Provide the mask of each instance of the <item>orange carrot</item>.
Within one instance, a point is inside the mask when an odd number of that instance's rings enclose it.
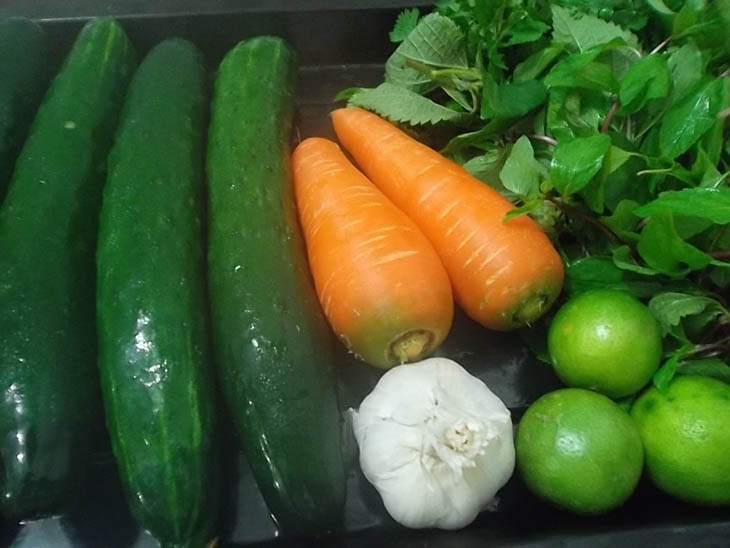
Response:
[[[319,138],[311,138],[301,142],[292,155],[296,201],[316,290],[325,313],[334,331],[350,350],[372,365],[385,368],[420,359],[435,349],[447,335],[453,318],[453,299],[449,278],[433,247],[411,220],[397,208],[360,172],[350,163],[335,142]]]
[[[548,238],[536,223],[525,215],[503,223],[504,215],[514,207],[496,191],[479,181],[458,165],[413,139],[390,123],[376,115],[360,108],[344,108],[332,112],[333,124],[339,140],[369,178],[402,210],[408,215],[430,240],[448,271],[457,302],[471,318],[492,329],[509,330],[528,324],[543,314],[555,300],[562,288],[564,271],[561,259]]]

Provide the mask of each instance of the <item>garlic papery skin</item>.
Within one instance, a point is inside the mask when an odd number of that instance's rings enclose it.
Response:
[[[398,366],[385,373],[357,410],[351,412],[354,433],[360,452],[360,466],[366,478],[378,491],[388,512],[394,520],[409,528],[437,527],[444,529],[458,529],[470,524],[509,479],[514,471],[515,457],[512,420],[509,411],[501,400],[480,380],[470,374],[456,362],[443,358],[431,358],[415,363]]]

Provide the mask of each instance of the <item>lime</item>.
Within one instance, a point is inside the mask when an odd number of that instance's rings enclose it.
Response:
[[[598,391],[612,398],[620,398],[635,393],[648,383],[659,365],[662,352],[662,339],[659,325],[647,307],[631,295],[617,290],[599,289],[585,292],[571,299],[560,308],[550,325],[548,336],[548,348],[556,374],[566,385]]]
[[[642,473],[643,463],[643,451],[640,436],[630,416],[606,396],[583,389],[566,388],[548,393],[537,400],[528,408],[517,428],[516,447],[517,467],[530,490],[541,498],[557,506],[579,514],[601,514],[619,506],[632,494]]]
[[[645,449],[648,474],[654,483],[662,490],[684,501],[702,505],[730,505],[730,385],[709,377],[687,375],[674,378],[664,394],[652,386],[633,403],[631,414],[637,424]]]

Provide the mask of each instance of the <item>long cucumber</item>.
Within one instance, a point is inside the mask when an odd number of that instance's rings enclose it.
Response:
[[[201,546],[212,537],[218,510],[218,474],[213,393],[209,369],[201,214],[203,210],[203,147],[206,76],[200,51],[190,42],[172,38],[159,44],[145,57],[132,80],[115,143],[109,158],[109,171],[101,216],[97,263],[98,280],[97,301],[101,377],[107,421],[117,465],[135,518],[165,545]]]
[[[334,383],[333,340],[315,294],[296,213],[289,163],[296,64],[291,48],[279,38],[259,37],[240,43],[223,58],[216,80],[208,142],[207,171],[209,190],[209,239],[208,264],[215,351],[223,393],[257,482],[273,515],[285,531],[304,534],[338,526],[344,500],[345,481],[340,449],[340,427]]]
[[[64,64],[48,90],[17,161],[8,194],[0,210],[0,422],[0,509],[8,517],[24,518],[56,510],[78,483],[87,461],[93,430],[102,425],[96,358],[96,342],[94,318],[94,259],[99,209],[107,155],[128,81],[136,63],[130,42],[119,24],[107,18],[90,22],[80,32]]]

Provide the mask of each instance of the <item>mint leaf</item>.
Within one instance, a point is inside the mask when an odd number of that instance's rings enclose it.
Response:
[[[652,7],[656,11],[661,14],[667,16],[674,16],[675,12],[668,7],[662,0],[646,0],[648,5]]]
[[[621,81],[619,91],[619,98],[621,103],[620,114],[632,114],[642,109],[648,101],[663,98],[668,95],[671,84],[671,77],[665,56],[654,54],[643,58],[632,65]]]
[[[530,16],[525,10],[517,9],[511,13],[507,23],[507,30],[506,35],[508,38],[502,45],[509,46],[533,42],[541,38],[550,27],[543,22]]]
[[[661,290],[662,284],[641,278],[617,267],[611,259],[607,257],[594,256],[580,259],[569,263],[566,267],[566,289],[570,296],[574,296],[585,291],[602,288],[609,288],[628,292],[639,298],[649,297]]]
[[[530,80],[537,78],[553,63],[564,50],[564,44],[553,44],[541,49],[527,58],[516,66],[513,72],[513,81],[518,82]]]
[[[585,187],[601,168],[603,159],[611,144],[610,138],[605,133],[588,137],[579,138],[566,142],[559,142],[554,153],[550,169],[550,179],[554,187],[562,196],[567,196],[576,192]]]
[[[687,375],[701,375],[717,379],[730,384],[730,366],[725,362],[717,358],[709,358],[700,360],[684,361],[678,364],[676,368],[676,374]]]
[[[537,80],[532,80],[516,83],[509,83],[497,84],[491,75],[485,74],[483,81],[483,92],[481,110],[482,118],[492,118],[497,117],[514,118],[524,116],[541,105],[546,99],[547,91],[543,83]]]
[[[691,217],[696,217],[709,220],[717,224],[730,224],[730,189],[725,187],[715,188],[700,188],[695,188],[664,192],[660,194],[658,198],[642,206],[634,211],[635,214],[642,217],[649,216],[664,210],[670,211],[674,214]]]
[[[703,64],[701,52],[693,42],[688,42],[681,47],[670,54],[667,61],[667,65],[670,70],[672,79],[672,89],[670,95],[669,103],[672,104],[684,97],[687,92],[701,80],[703,72]]]
[[[429,67],[467,68],[467,62],[462,33],[458,26],[450,19],[436,13],[432,13],[422,18],[415,27],[387,60],[385,68],[385,81],[424,95],[439,85],[431,79],[428,75],[409,66],[408,61],[416,62]]]
[[[529,140],[526,136],[522,136],[514,144],[508,157],[499,175],[504,187],[524,199],[531,198],[537,194],[539,189],[539,163],[535,160],[532,146]]]
[[[659,132],[659,146],[662,154],[669,159],[673,159],[685,152],[701,138],[715,123],[717,115],[722,108],[722,88],[723,84],[721,79],[704,79],[689,92],[685,98],[679,101],[667,111],[662,120]]]
[[[613,249],[612,254],[612,258],[615,265],[620,269],[644,275],[651,276],[659,274],[657,270],[637,264],[632,260],[631,249],[628,245],[623,245]]]
[[[351,96],[348,105],[353,106],[358,106],[375,112],[391,121],[407,123],[411,125],[433,124],[449,121],[453,122],[462,120],[466,114],[445,107],[412,91],[387,82],[384,82],[375,88],[358,91]]]
[[[472,158],[462,165],[468,172],[483,182],[496,189],[504,194],[507,190],[501,185],[499,174],[505,162],[508,155],[508,147],[502,148],[494,148],[487,151],[483,154]]]
[[[649,301],[648,306],[650,310],[661,326],[664,336],[675,328],[679,326],[683,318],[699,314],[709,307],[715,316],[722,313],[723,308],[716,300],[700,295],[695,295],[673,292],[665,292],[655,296]]]
[[[674,277],[682,277],[691,271],[702,269],[711,263],[712,258],[701,250],[686,242],[678,235],[671,211],[661,210],[653,214],[641,233],[637,248],[638,252],[650,267],[664,274]]]
[[[583,52],[597,45],[608,43],[617,38],[622,40],[628,45],[636,49],[640,48],[638,38],[634,34],[621,28],[613,23],[605,21],[595,16],[578,13],[574,13],[557,5],[552,5],[553,25],[553,38],[555,42],[563,43],[574,49]]]
[[[394,27],[389,34],[389,38],[391,42],[398,43],[404,41],[412,31],[416,28],[420,14],[419,10],[416,7],[411,9],[406,9],[399,14],[396,20]]]
[[[611,146],[611,147],[605,158],[602,173],[603,178],[607,177],[622,166],[633,156],[637,156],[637,154],[627,151],[615,146]]]
[[[652,381],[655,387],[662,393],[666,393],[670,384],[676,373],[677,365],[680,358],[680,353],[675,353],[654,373]]]
[[[601,53],[601,49],[595,49],[590,51],[569,56],[558,62],[550,71],[544,79],[545,84],[549,89],[558,87],[565,88],[577,87],[599,91],[612,91],[617,89],[618,85],[611,69],[607,64],[594,61]]]
[[[515,218],[530,213],[542,204],[543,200],[539,199],[536,199],[525,202],[522,206],[512,209],[505,214],[503,218],[503,223],[506,223]]]
[[[620,237],[625,240],[630,239],[634,234],[633,232],[636,228],[639,218],[633,213],[639,205],[638,202],[628,199],[622,199],[616,206],[612,214],[601,218],[601,221]]]

